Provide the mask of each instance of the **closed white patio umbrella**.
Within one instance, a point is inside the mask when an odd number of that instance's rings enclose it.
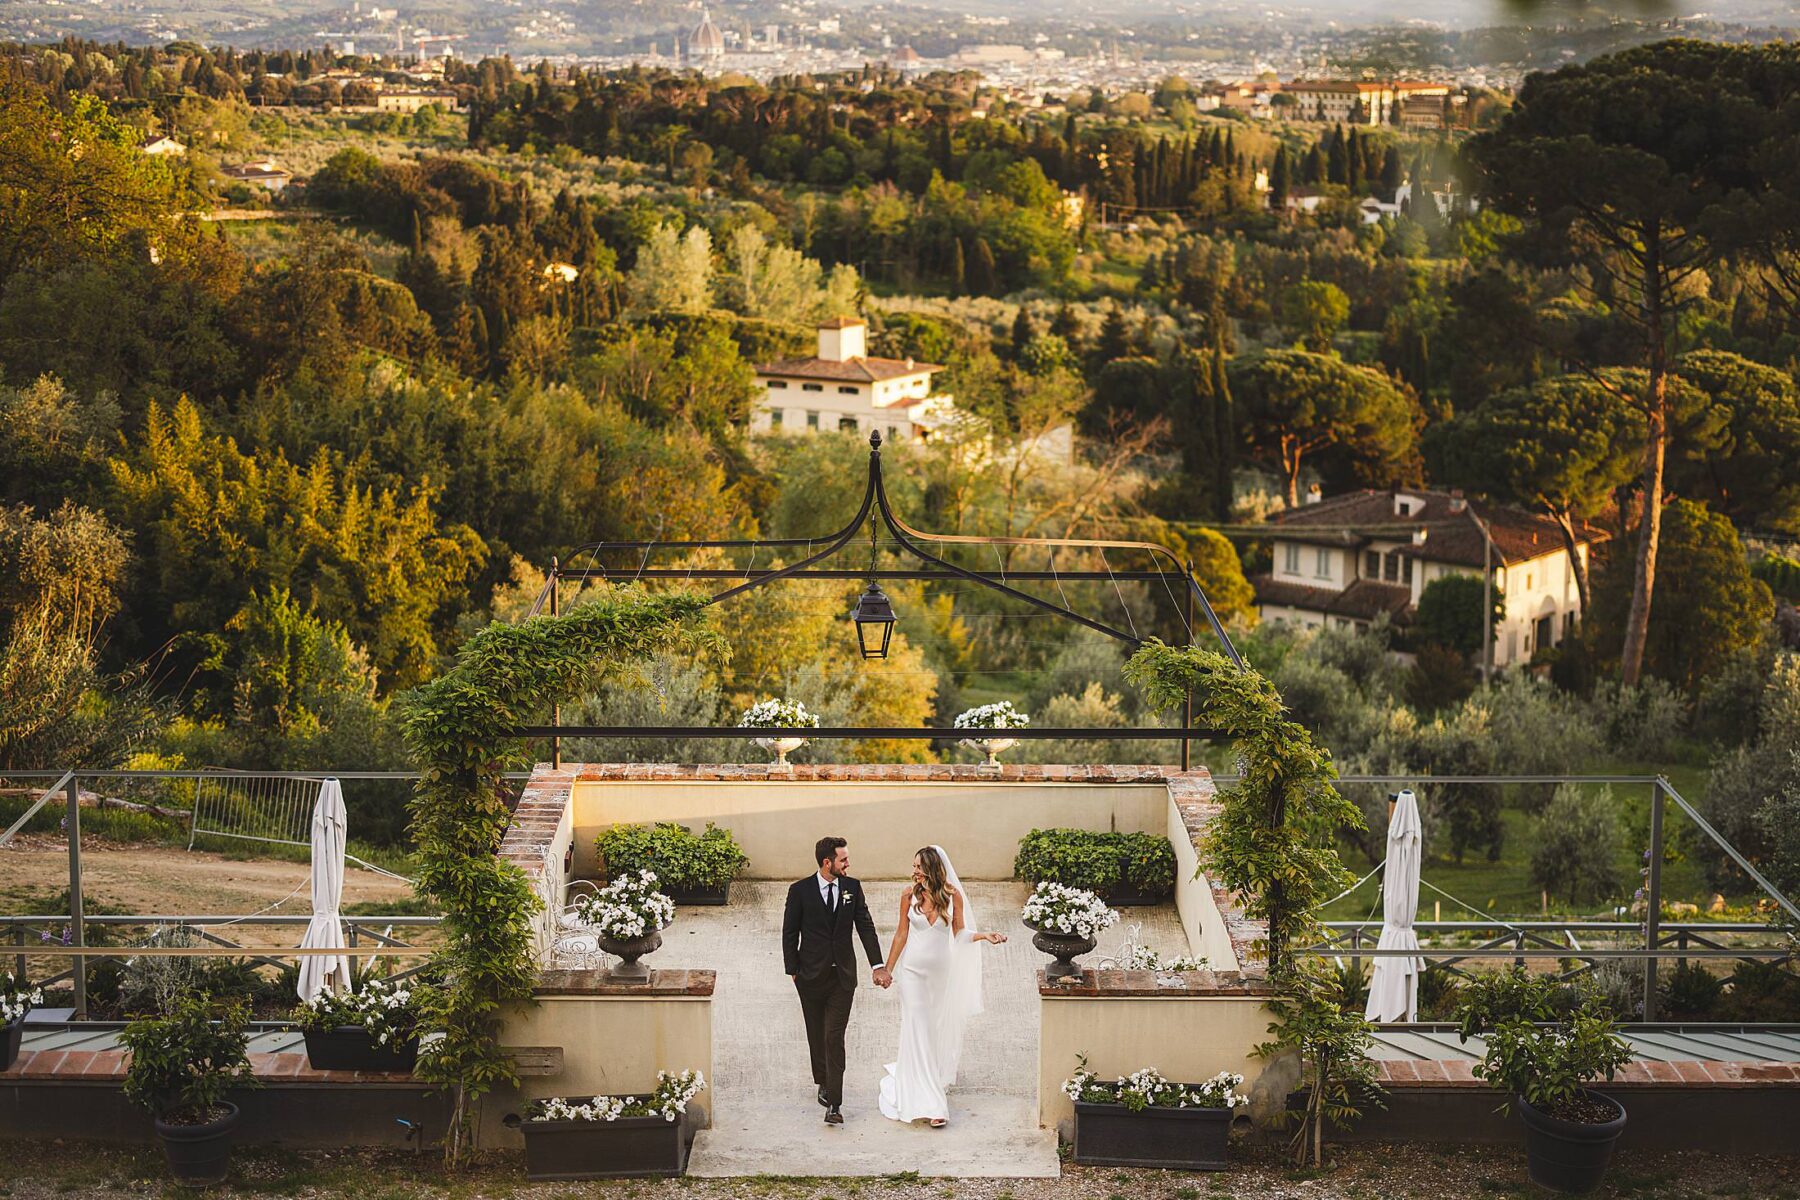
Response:
[[[311,828],[311,892],[313,915],[301,944],[301,948],[329,948],[345,946],[345,935],[339,913],[345,866],[346,814],[340,781],[328,778],[323,784],[314,811]],[[303,1001],[311,1000],[324,990],[345,991],[351,984],[350,962],[344,955],[301,956],[297,992]]]
[[[1383,923],[1378,945],[1381,950],[1417,950],[1419,945],[1414,928],[1420,877],[1421,825],[1415,793],[1410,790],[1400,791],[1390,817],[1382,888]],[[1424,965],[1421,957],[1399,955],[1376,958],[1365,1014],[1368,1020],[1381,1022],[1416,1019],[1418,982]]]

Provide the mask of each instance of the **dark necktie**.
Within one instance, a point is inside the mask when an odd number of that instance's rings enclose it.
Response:
[[[828,911],[834,914],[837,904],[837,886],[835,880],[828,883],[828,896],[827,903]]]

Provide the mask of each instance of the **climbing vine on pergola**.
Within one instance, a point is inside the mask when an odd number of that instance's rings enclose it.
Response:
[[[1328,751],[1315,745],[1307,728],[1288,718],[1276,687],[1257,671],[1233,662],[1222,653],[1199,646],[1172,647],[1152,639],[1129,660],[1124,671],[1157,709],[1172,709],[1193,696],[1197,722],[1230,739],[1242,779],[1220,793],[1222,812],[1208,829],[1200,860],[1210,878],[1240,895],[1247,915],[1267,922],[1266,956],[1271,977],[1280,980],[1292,969],[1294,940],[1321,932],[1317,908],[1353,881],[1334,849],[1339,829],[1364,827],[1362,815],[1332,784],[1337,774]]]
[[[498,1039],[503,1006],[529,1000],[537,977],[531,923],[541,904],[522,871],[497,856],[510,816],[502,790],[502,772],[530,764],[520,730],[551,705],[581,695],[605,679],[666,650],[708,648],[717,638],[696,619],[708,598],[689,592],[653,596],[628,588],[579,605],[565,615],[532,617],[518,624],[494,623],[468,640],[451,669],[407,697],[404,736],[421,773],[411,805],[411,828],[419,854],[418,889],[442,909],[445,942],[436,957],[446,975],[430,1023],[444,1035],[421,1060],[419,1074],[453,1093],[454,1119],[444,1145],[448,1161],[460,1161],[471,1147],[472,1103],[499,1084],[517,1081]]]

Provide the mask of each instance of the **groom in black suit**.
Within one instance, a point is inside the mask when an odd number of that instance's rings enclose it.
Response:
[[[846,840],[840,837],[824,837],[815,846],[816,873],[792,884],[787,897],[783,923],[783,952],[786,972],[795,983],[803,1010],[819,1104],[826,1106],[825,1123],[842,1125],[842,1083],[845,1066],[845,1034],[857,984],[851,928],[855,928],[873,970],[872,981],[883,988],[892,983],[861,884],[847,874],[849,862]]]

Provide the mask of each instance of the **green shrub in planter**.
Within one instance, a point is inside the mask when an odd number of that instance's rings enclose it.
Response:
[[[201,1184],[222,1181],[229,1167],[232,1130],[239,1110],[225,1098],[231,1088],[255,1085],[247,1056],[249,1005],[242,997],[220,1003],[199,992],[174,996],[165,1015],[136,1019],[120,1033],[120,1041],[131,1054],[122,1091],[128,1099],[152,1112],[172,1173],[184,1183]]]
[[[610,828],[597,839],[596,848],[604,863],[607,878],[616,878],[647,869],[655,873],[660,888],[681,904],[699,903],[698,894],[712,894],[721,900],[726,889],[748,861],[730,831],[708,824],[704,833],[697,835],[678,823],[665,822],[652,825],[623,825]]]
[[[1053,882],[1098,893],[1118,904],[1125,892],[1152,901],[1166,897],[1174,889],[1174,852],[1166,838],[1144,833],[1104,833],[1071,829],[1034,830],[1021,840],[1014,867],[1015,876],[1032,883]]]

